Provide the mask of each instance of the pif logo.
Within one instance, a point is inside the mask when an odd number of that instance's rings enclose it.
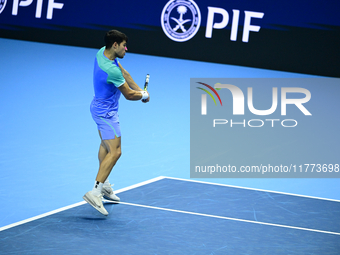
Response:
[[[58,3],[53,1],[55,0],[48,0],[47,9],[46,19],[52,19],[53,17],[53,13],[54,9],[62,9],[64,5],[64,3]],[[33,2],[33,0],[13,0],[12,13],[13,16],[17,16],[19,7],[25,7],[30,6]],[[41,18],[42,14],[43,0],[37,0],[35,15],[35,18]],[[5,7],[6,3],[6,1],[8,0],[0,0],[0,14]],[[3,6],[1,6],[1,3],[3,3]]]
[[[161,16],[161,22],[162,28],[164,32],[168,37],[174,41],[181,42],[186,41],[190,39],[196,34],[199,29],[201,21],[201,16],[200,9],[194,1],[190,0],[170,0],[163,9]]]
[[[281,111],[281,116],[287,116],[287,105],[293,105],[305,115],[310,116],[312,115],[303,104],[307,103],[311,98],[311,94],[309,90],[299,87],[280,87],[281,97],[278,96],[278,87],[272,87],[271,107],[267,109],[256,109],[253,103],[253,87],[247,87],[247,103],[248,109],[252,114],[260,116],[268,116],[274,113],[277,109],[280,101]],[[201,115],[208,115],[207,94],[211,97],[217,107],[218,105],[214,97],[217,97],[220,103],[220,107],[222,107],[222,99],[220,95],[217,91],[222,91],[226,89],[232,94],[232,111],[233,115],[245,115],[245,102],[246,100],[243,91],[238,87],[234,85],[217,83],[213,86],[200,82],[196,82],[204,86],[207,88],[196,87],[201,90],[207,93],[201,94]],[[281,120],[277,119],[268,119],[264,120],[258,119],[252,119],[247,122],[243,119],[242,123],[238,122],[237,124],[242,124],[245,128],[246,123],[251,127],[262,127],[266,121],[271,123],[273,128],[275,122]],[[233,120],[219,119],[214,119],[213,124],[214,127],[219,124],[225,124],[230,123],[232,127]],[[281,121],[282,126],[287,127],[284,123],[293,122],[294,124],[288,127],[295,127],[297,125],[297,121],[292,119]],[[298,98],[289,98],[290,94],[298,95]],[[259,125],[253,125],[256,121]]]
[[[161,15],[161,25],[164,32],[171,40],[178,42],[184,42],[189,40],[194,37],[200,28],[201,20],[201,14],[200,9],[196,3],[192,0],[169,0],[163,8]],[[232,9],[229,13],[226,9],[218,7],[207,6],[208,11],[207,16],[205,38],[212,38],[213,30],[226,28],[229,24],[231,25],[230,40],[232,41],[236,41],[239,30],[243,29],[242,38],[242,42],[247,43],[249,42],[249,36],[250,32],[259,32],[262,26],[253,24],[254,20],[258,20],[264,18],[264,13],[260,12]],[[207,9],[202,7],[202,11]]]

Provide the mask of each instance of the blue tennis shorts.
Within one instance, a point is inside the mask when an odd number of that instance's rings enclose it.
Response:
[[[99,131],[100,131],[102,139],[104,140],[115,139],[115,136],[120,137],[121,137],[121,133],[118,113],[116,112],[110,117],[102,117],[92,114],[92,117],[96,123]]]

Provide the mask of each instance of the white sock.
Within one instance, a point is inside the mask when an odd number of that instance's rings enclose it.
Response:
[[[101,195],[102,191],[103,183],[97,181],[96,180],[92,191],[93,195],[97,196]]]
[[[104,186],[111,186],[110,181],[109,183],[109,178],[107,178],[104,183]]]

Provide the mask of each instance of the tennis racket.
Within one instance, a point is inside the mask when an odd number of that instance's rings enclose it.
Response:
[[[144,90],[147,91],[149,81],[150,75],[148,74],[147,73],[145,81]]]
[[[147,91],[149,82],[150,75],[148,73],[146,76],[144,87],[144,91]],[[145,99],[142,101],[145,102]]]

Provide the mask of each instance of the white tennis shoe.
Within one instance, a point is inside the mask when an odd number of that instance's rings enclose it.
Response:
[[[108,215],[108,213],[106,209],[104,207],[102,201],[102,195],[96,196],[92,194],[92,191],[88,191],[83,197],[84,200],[101,213],[106,216]]]
[[[107,199],[115,202],[119,202],[120,200],[121,199],[117,196],[115,194],[111,186],[112,186],[114,185],[107,186],[106,184],[104,187],[103,185],[102,191],[102,195]]]

